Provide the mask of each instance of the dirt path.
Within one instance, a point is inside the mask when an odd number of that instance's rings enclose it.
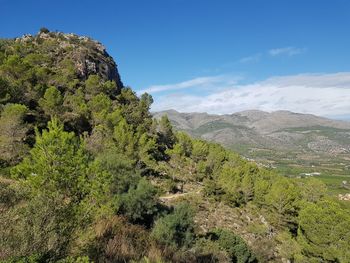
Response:
[[[175,199],[191,194],[200,194],[201,190],[201,188],[195,191],[185,192],[187,193],[182,193],[170,194],[159,197],[160,200],[164,202],[167,201]]]

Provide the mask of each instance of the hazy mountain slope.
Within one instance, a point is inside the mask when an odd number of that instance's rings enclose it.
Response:
[[[240,112],[229,115],[211,115],[204,113],[180,113],[173,110],[160,112],[153,114],[157,118],[166,114],[175,126],[179,129],[187,132],[194,136],[220,143],[229,148],[233,149],[246,156],[260,161],[269,163],[294,165],[294,167],[301,166],[302,170],[298,169],[294,173],[296,174],[310,168],[314,168],[318,166],[322,166],[322,170],[326,170],[332,173],[349,174],[348,168],[350,157],[350,122],[333,120],[309,114],[302,114],[285,111],[278,111],[270,113],[256,110],[252,110]]]

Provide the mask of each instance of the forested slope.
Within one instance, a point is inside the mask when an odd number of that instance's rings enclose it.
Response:
[[[325,197],[325,186],[315,179],[297,180],[288,179],[244,160],[238,155],[218,145],[191,138],[183,132],[174,133],[167,116],[155,121],[149,111],[153,98],[147,94],[137,97],[132,89],[123,86],[113,60],[98,42],[71,34],[55,33],[42,29],[38,35],[0,41],[0,160],[1,166],[0,189],[0,260],[5,262],[278,262],[289,259],[298,262],[350,262],[350,213],[345,204]]]

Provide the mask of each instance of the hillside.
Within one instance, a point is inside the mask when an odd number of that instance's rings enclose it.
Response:
[[[287,175],[295,176],[301,173],[320,172],[329,175],[349,175],[350,171],[350,122],[332,120],[308,114],[301,114],[285,111],[280,111],[269,113],[255,110],[239,112],[229,115],[211,115],[203,113],[180,113],[173,110],[155,113],[156,118],[166,114],[177,129],[185,131],[196,137],[219,143],[261,163],[279,168]]]
[[[58,262],[63,263],[108,262],[235,262],[242,263],[265,262],[350,262],[350,209],[347,201],[341,201],[329,195],[325,184],[314,178],[287,178],[247,160],[217,144],[189,137],[185,132],[175,132],[167,116],[155,120],[149,110],[154,98],[146,93],[138,97],[131,88],[123,86],[114,61],[100,43],[86,37],[55,32],[42,28],[37,35],[0,40],[0,262]]]

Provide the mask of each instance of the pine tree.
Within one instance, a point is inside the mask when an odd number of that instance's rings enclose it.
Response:
[[[87,178],[88,157],[79,141],[79,139],[75,137],[74,133],[65,132],[62,126],[55,117],[48,125],[48,130],[44,130],[41,135],[37,129],[36,134],[36,145],[31,149],[29,157],[25,158],[22,163],[12,169],[13,176],[17,178],[24,179],[31,188],[40,192],[44,191],[52,195],[59,194],[65,197],[70,202],[77,202],[81,200],[86,193],[86,187],[88,183]]]
[[[159,121],[158,126],[158,143],[163,149],[161,150],[165,151],[167,149],[172,149],[176,141],[176,138],[173,131],[170,121],[166,115],[163,115]]]
[[[0,159],[10,164],[14,164],[21,160],[26,152],[27,152],[28,148],[24,141],[28,128],[24,121],[24,118],[28,110],[25,105],[17,104],[7,104],[1,113],[0,122]]]
[[[62,106],[63,100],[62,96],[60,92],[57,88],[52,86],[45,91],[44,97],[39,100],[39,104],[46,114],[47,115],[51,117],[55,116],[59,116],[62,111]]]
[[[303,207],[299,216],[298,242],[301,246],[303,255],[307,257],[307,261],[312,262],[350,262],[350,231],[350,213],[344,209],[338,204],[332,201],[321,201],[316,204],[310,203]]]
[[[21,182],[27,200],[23,205],[15,207],[9,211],[18,216],[16,220],[7,226],[12,231],[16,231],[15,240],[11,249],[21,255],[30,255],[34,252],[56,258],[60,258],[66,255],[69,245],[72,241],[74,233],[78,228],[83,227],[90,215],[90,209],[87,202],[95,178],[88,178],[88,164],[89,160],[78,138],[72,133],[65,132],[62,125],[54,118],[48,125],[48,130],[44,130],[41,134],[36,130],[36,144],[31,150],[29,156],[11,170],[12,176]]]
[[[127,123],[125,119],[121,119],[121,121],[115,126],[114,131],[114,137],[117,148],[119,153],[122,153],[130,157],[135,157],[136,153],[135,151],[136,147],[136,142],[137,142],[133,131],[131,126],[127,124]]]

